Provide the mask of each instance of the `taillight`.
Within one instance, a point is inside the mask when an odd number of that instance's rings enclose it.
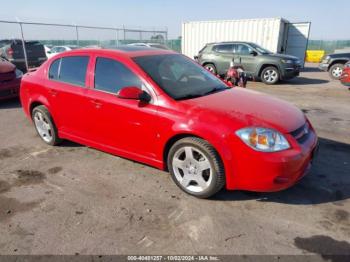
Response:
[[[8,58],[12,58],[13,56],[14,51],[12,50],[14,49],[10,48],[7,50],[7,54]]]

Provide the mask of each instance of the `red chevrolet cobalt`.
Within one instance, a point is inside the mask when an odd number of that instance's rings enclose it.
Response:
[[[37,71],[26,74],[22,81],[20,96],[25,113],[33,122],[39,135],[46,144],[55,145],[66,139],[123,157],[148,164],[161,169],[169,170],[175,183],[184,191],[197,197],[204,198],[212,196],[224,186],[229,190],[239,189],[255,191],[277,191],[290,187],[303,177],[310,168],[317,144],[317,137],[313,128],[303,113],[291,104],[263,94],[239,88],[229,88],[220,80],[203,68],[184,56],[171,51],[140,47],[125,47],[118,50],[91,49],[71,51],[55,56],[40,67]]]

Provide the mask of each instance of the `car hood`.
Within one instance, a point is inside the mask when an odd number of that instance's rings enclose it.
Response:
[[[181,102],[188,107],[186,112],[196,112],[205,121],[211,121],[219,123],[228,122],[225,120],[229,120],[232,127],[237,129],[250,126],[257,126],[269,128],[273,128],[283,133],[290,133],[305,124],[306,119],[304,114],[297,108],[291,104],[282,100],[257,92],[240,88],[233,88],[210,95],[194,99],[184,100]]]
[[[269,56],[270,56],[282,59],[286,59],[299,60],[299,58],[294,56],[282,54],[269,54]]]

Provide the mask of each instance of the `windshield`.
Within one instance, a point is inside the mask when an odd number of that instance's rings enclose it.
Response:
[[[144,56],[132,58],[167,94],[177,100],[194,98],[207,95],[224,90],[228,88],[222,81],[202,67],[184,56],[177,54],[167,54],[165,55]]]
[[[251,46],[256,49],[259,53],[264,54],[272,54],[272,52],[256,44],[252,43],[250,43]]]

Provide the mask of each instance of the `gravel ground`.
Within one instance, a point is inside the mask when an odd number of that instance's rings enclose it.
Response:
[[[260,83],[248,83],[248,87],[290,101],[306,113],[314,125],[320,138],[320,151],[311,173],[295,186],[282,192],[274,193],[254,193],[238,191],[229,192],[224,190],[210,200],[202,200],[191,197],[180,191],[165,172],[70,142],[58,147],[50,147],[41,142],[30,122],[26,119],[17,99],[0,103],[0,254],[204,254],[350,254],[350,92],[336,81],[330,81],[326,73],[318,71],[315,66],[309,65],[299,78],[273,86],[267,86]]]

